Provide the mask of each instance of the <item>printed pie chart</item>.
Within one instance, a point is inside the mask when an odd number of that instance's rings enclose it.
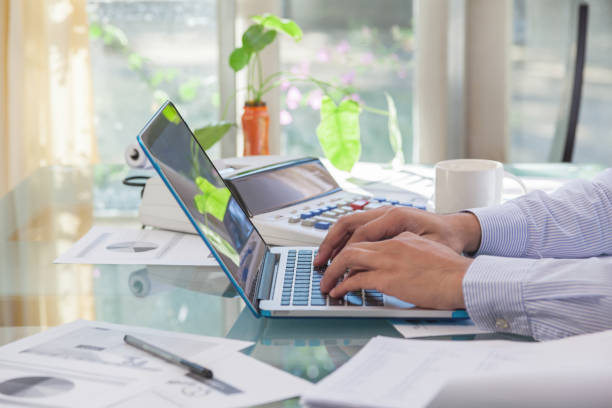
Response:
[[[128,242],[123,242],[111,244],[106,247],[107,250],[118,252],[131,253],[135,253],[146,252],[154,250],[158,248],[157,244],[151,242],[137,241],[126,241]]]
[[[74,388],[75,384],[71,381],[59,378],[39,376],[41,377],[21,377],[8,380],[0,383],[0,394],[2,394],[13,397],[38,398],[48,397],[67,392]]]

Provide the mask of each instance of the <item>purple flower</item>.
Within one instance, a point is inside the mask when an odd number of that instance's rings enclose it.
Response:
[[[350,45],[347,40],[343,40],[337,45],[336,50],[337,52],[341,54],[345,54],[349,52],[351,48]]]
[[[297,109],[301,100],[302,96],[300,91],[297,87],[293,86],[291,87],[290,87],[287,93],[286,100],[287,107],[292,110]]]
[[[345,96],[342,100],[342,101],[347,100],[351,100],[355,102],[360,103],[361,101],[360,97],[358,94],[354,93],[349,96]]]
[[[316,57],[319,62],[325,63],[329,61],[330,59],[330,55],[327,49],[322,49],[317,52]]]
[[[287,91],[291,85],[290,81],[286,79],[282,79],[280,83],[280,89],[283,91]]]
[[[304,61],[299,64],[300,65],[295,65],[291,67],[290,72],[298,77],[302,78],[308,76],[310,72],[310,64],[308,61]]]
[[[361,55],[360,60],[362,64],[367,65],[368,65],[374,62],[374,56],[371,52],[367,52],[367,53]]]
[[[314,89],[308,96],[307,103],[310,105],[313,110],[318,110],[320,109],[323,95],[323,92],[319,89]]]
[[[355,71],[350,71],[342,75],[341,80],[342,84],[347,85],[349,85],[353,83],[355,78]]]
[[[291,124],[293,121],[292,115],[286,110],[281,110],[280,113],[280,123],[283,127],[284,126]]]

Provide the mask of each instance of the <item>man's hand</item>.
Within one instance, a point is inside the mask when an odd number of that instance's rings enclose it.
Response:
[[[463,252],[475,252],[480,244],[481,232],[479,223],[476,217],[470,213],[462,213],[447,215],[437,215],[425,211],[404,207],[392,207],[388,206],[364,212],[341,217],[338,221],[330,230],[320,246],[318,255],[315,259],[315,265],[320,266],[324,265],[341,251],[347,245],[359,242],[372,242],[392,238],[404,232],[411,232],[415,234],[443,244],[459,254]]]
[[[376,242],[361,242],[347,245],[334,259],[327,269],[321,281],[321,291],[335,297],[340,297],[350,291],[361,289],[373,289],[425,308],[444,309],[456,309],[465,307],[462,288],[462,280],[473,259],[461,256],[447,246],[405,231],[393,239]],[[344,276],[347,270],[351,272],[344,280],[336,286],[338,279]]]

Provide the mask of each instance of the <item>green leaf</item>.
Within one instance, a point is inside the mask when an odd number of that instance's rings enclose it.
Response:
[[[321,106],[321,122],[316,130],[317,135],[322,148],[325,155],[335,167],[341,170],[350,171],[359,158],[361,151],[359,118],[360,112],[360,107],[357,102],[350,100],[345,100],[338,106],[327,96],[323,98]]]
[[[131,53],[128,58],[128,65],[131,70],[138,70],[142,69],[143,63],[143,58],[139,55],[135,53]]]
[[[224,137],[234,124],[229,122],[221,122],[215,124],[209,125],[195,130],[194,133],[196,138],[198,142],[204,150],[207,150]]]
[[[203,177],[197,177],[194,181],[203,194],[196,195],[194,198],[194,202],[199,212],[203,214],[210,214],[222,222],[223,221],[231,194],[227,187],[218,188]]]
[[[194,100],[197,96],[198,87],[200,86],[200,81],[197,79],[193,79],[189,81],[180,85],[179,88],[179,95],[182,101],[186,102],[190,102]]]
[[[156,71],[152,76],[149,82],[151,82],[150,83],[152,87],[156,87],[162,83],[164,81],[165,75],[163,71]]]
[[[388,109],[388,130],[390,143],[395,156],[392,162],[395,165],[401,165],[405,163],[402,145],[402,137],[398,122],[397,111],[394,102],[393,98],[386,92],[384,92],[387,101]]]
[[[229,58],[229,64],[232,69],[237,72],[244,68],[248,63],[251,57],[251,53],[247,51],[243,47],[239,48],[236,48],[231,54]]]
[[[162,113],[167,120],[175,125],[180,123],[180,117],[174,106],[169,104],[163,109]]]
[[[91,39],[97,39],[101,37],[103,33],[103,30],[100,24],[96,22],[92,22],[89,27],[89,35]]]
[[[252,20],[266,28],[279,32],[285,33],[291,37],[296,41],[300,41],[303,35],[301,28],[293,21],[288,19],[281,19],[274,15],[267,13],[261,15],[252,17]]]
[[[249,27],[245,32],[242,37],[242,47],[248,51],[255,53],[261,51],[275,39],[276,35],[276,31],[265,31],[263,26],[259,24],[254,24]]]

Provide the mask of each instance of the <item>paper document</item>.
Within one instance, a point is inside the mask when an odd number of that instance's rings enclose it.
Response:
[[[312,384],[237,352],[253,343],[228,339],[177,333],[97,322],[76,321],[15,342],[0,348],[0,405],[26,407],[121,407],[125,406],[178,407],[206,406],[231,407],[266,403],[299,395]],[[213,370],[215,378],[208,380],[190,374],[183,368],[169,363],[124,343],[122,337],[129,334],[195,362]]]
[[[435,336],[443,336],[464,335],[473,334],[490,333],[490,331],[480,329],[469,319],[463,320],[444,321],[428,320],[393,320],[393,327],[402,334],[404,338],[428,337]]]
[[[196,266],[218,266],[217,262],[210,252],[201,238],[197,235],[162,230],[95,226],[65,253],[55,260],[54,263],[103,264],[167,265]]]
[[[315,388],[301,398],[307,407],[327,406],[366,407],[425,407],[445,384],[457,379],[467,381],[466,377],[472,375],[477,377],[514,373],[519,378],[531,375],[541,369],[565,373],[573,379],[575,370],[600,369],[612,373],[612,347],[608,347],[612,339],[612,330],[601,334],[544,343],[526,343],[503,341],[480,341],[458,342],[396,339],[383,337],[374,338],[346,364],[317,384]]]

